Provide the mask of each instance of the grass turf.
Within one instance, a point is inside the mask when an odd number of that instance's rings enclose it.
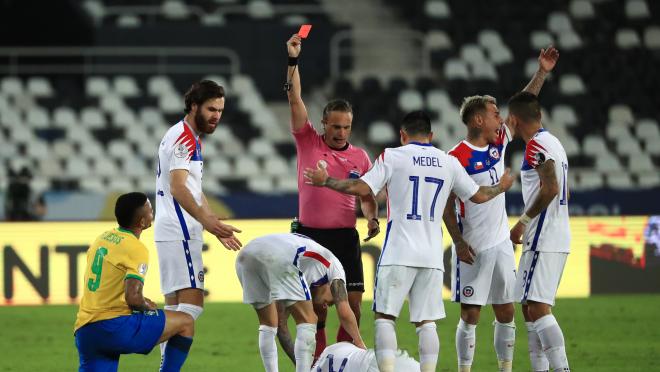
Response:
[[[564,332],[568,357],[573,371],[660,371],[660,295],[617,295],[613,296],[594,296],[588,299],[558,299],[554,312]],[[72,326],[77,310],[75,306],[0,307],[0,322],[2,326],[0,371],[71,371],[77,368],[77,354],[72,333]],[[184,366],[184,371],[263,371],[258,349],[256,313],[248,306],[234,303],[209,303],[197,326],[197,332],[190,356]],[[459,311],[458,305],[446,302],[447,319],[438,322],[441,350],[438,371],[456,371],[454,337]],[[496,370],[496,360],[492,344],[492,311],[485,307],[477,332],[477,346],[473,368],[475,372]],[[128,355],[121,357],[120,371],[155,371],[159,363],[159,354],[157,346],[148,356]],[[516,313],[517,339],[513,370],[528,371],[527,338],[522,315]],[[407,322],[407,311],[403,312],[397,326],[399,348],[406,349],[417,359],[417,340],[413,326]],[[362,334],[367,344],[373,348],[373,316],[369,309],[370,304],[364,303],[363,308]],[[330,311],[328,322],[328,338],[333,341],[337,323],[335,313]],[[280,348],[280,371],[294,371],[293,367]]]

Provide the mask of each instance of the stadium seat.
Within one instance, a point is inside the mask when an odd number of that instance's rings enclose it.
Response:
[[[513,62],[514,58],[513,54],[509,48],[506,45],[502,44],[497,47],[492,47],[488,49],[488,53],[490,61],[494,64],[498,66],[504,64]]]
[[[559,89],[562,94],[569,96],[577,95],[586,93],[586,89],[584,84],[578,75],[569,74],[560,76]]]
[[[104,127],[107,123],[105,116],[101,112],[101,111],[94,107],[86,107],[81,110],[80,121],[84,126],[91,129],[94,128],[99,128]]]
[[[648,6],[644,0],[627,0],[625,6],[625,13],[628,19],[634,19],[649,18],[651,15]]]
[[[126,141],[120,140],[114,140],[109,143],[107,149],[108,155],[116,159],[132,159],[134,155],[133,149],[131,147]]]
[[[94,166],[92,174],[97,176],[101,176],[116,177],[119,173],[119,169],[117,165],[116,161],[111,158],[107,157],[99,157],[94,160]]]
[[[656,172],[645,172],[638,174],[638,181],[637,183],[638,187],[646,189],[655,188],[660,186],[660,175]]]
[[[610,153],[605,153],[595,157],[595,169],[600,172],[605,173],[620,172],[624,170],[618,158]]]
[[[261,175],[262,170],[259,164],[255,158],[247,155],[241,155],[236,159],[235,164],[234,174],[239,177],[244,177],[249,179],[253,177],[257,177]]]
[[[427,33],[425,39],[425,43],[427,48],[431,50],[447,50],[452,48],[452,42],[449,36],[445,31],[439,30],[432,30]]]
[[[64,173],[62,165],[59,159],[55,157],[51,156],[44,159],[38,162],[37,170],[39,175],[50,178],[56,177],[60,177]]]
[[[49,80],[43,77],[30,77],[27,82],[27,93],[33,96],[33,97],[48,98],[53,96],[54,92]]]
[[[396,141],[397,137],[392,125],[393,124],[383,121],[377,121],[370,124],[368,128],[368,133],[367,137],[369,141],[373,144],[380,145],[386,145]]]
[[[250,16],[255,19],[266,19],[271,18],[275,15],[275,11],[269,1],[261,0],[250,0],[247,4],[247,11]]]
[[[275,190],[282,193],[294,193],[298,191],[298,183],[296,175],[282,175],[275,178]]]
[[[627,172],[617,172],[613,173],[606,173],[607,185],[608,186],[613,189],[623,190],[632,189],[634,185],[630,176]]]
[[[587,0],[572,0],[569,6],[569,10],[572,17],[580,20],[593,18],[595,16],[595,12],[593,4]]]
[[[632,125],[634,122],[634,117],[631,109],[628,105],[622,104],[617,104],[619,105],[614,105],[609,108],[608,115],[610,122],[619,123],[627,125]]]
[[[484,29],[479,32],[477,39],[479,44],[482,48],[487,49],[504,45],[501,37],[498,31],[490,29]]]
[[[619,123],[614,123],[612,122],[607,125],[606,130],[606,135],[607,139],[614,141],[621,137],[630,137],[630,132],[627,126],[623,124]]]
[[[446,90],[438,89],[433,89],[428,92],[426,96],[426,102],[425,104],[427,108],[434,109],[437,111],[442,111],[450,108],[453,106],[449,95]]]
[[[486,57],[483,50],[479,45],[473,44],[466,44],[461,47],[460,54],[460,58],[464,61],[472,65],[485,61],[486,61]]]
[[[172,114],[181,112],[182,102],[182,98],[174,93],[167,93],[169,94],[164,94],[159,97],[158,102],[159,107],[162,112],[166,114]]]
[[[633,48],[641,47],[641,40],[639,36],[635,30],[627,28],[628,29],[621,29],[617,31],[615,41],[617,46],[621,49],[627,50]]]
[[[231,178],[233,173],[233,169],[230,162],[226,157],[221,155],[221,156],[212,157],[205,161],[205,173],[212,177],[223,179]]]
[[[415,110],[420,110],[424,108],[424,101],[422,95],[418,91],[410,89],[406,89],[399,94],[398,101],[398,105],[401,110],[405,112],[409,112]]]
[[[61,160],[68,159],[73,156],[75,152],[71,143],[66,141],[56,141],[52,146],[51,151],[55,158]]]
[[[149,125],[162,126],[167,125],[166,121],[162,114],[158,109],[151,107],[145,107],[141,109],[139,116],[139,121],[146,125],[151,126]]]
[[[176,90],[172,82],[169,77],[162,75],[157,75],[149,78],[147,84],[147,91],[150,96],[155,96],[157,97],[163,94],[176,94]]]
[[[582,47],[583,43],[581,38],[575,31],[571,30],[566,30],[568,31],[563,31],[558,34],[559,38],[558,39],[558,45],[560,49],[568,51],[574,50]]]
[[[525,63],[524,74],[526,78],[531,78],[538,70],[538,60],[535,58],[528,58]]]
[[[96,23],[100,24],[103,18],[106,14],[106,10],[102,2],[97,0],[86,0],[82,5],[89,15],[93,18]]]
[[[50,119],[47,111],[40,107],[36,107],[26,113],[26,122],[31,128],[35,129],[39,129],[49,127],[50,123]]]
[[[492,63],[485,61],[481,61],[476,63],[472,66],[472,75],[474,79],[496,81],[498,80],[498,76],[495,67]]]
[[[453,58],[448,60],[445,64],[444,69],[444,74],[448,80],[452,80],[459,79],[466,80],[470,80],[470,75],[467,66],[466,62],[460,59]]]
[[[589,170],[590,171],[582,170],[579,175],[579,182],[574,189],[579,190],[588,190],[599,189],[603,187],[604,183],[603,178],[600,172],[593,171]]]
[[[260,175],[262,176],[248,178],[247,186],[249,190],[255,193],[272,193],[275,189],[272,177]]]
[[[640,153],[629,156],[628,163],[628,170],[635,172],[654,172],[655,167],[650,157],[647,154]]]
[[[546,31],[542,30],[533,31],[530,35],[530,44],[533,50],[539,50],[547,47],[556,43],[552,34]],[[535,58],[534,60],[537,65],[538,63]]]
[[[616,143],[616,153],[620,155],[626,155],[631,156],[640,154],[642,150],[638,141],[633,138],[631,135],[626,136],[621,136],[617,138]]]
[[[641,140],[651,138],[660,138],[660,125],[657,120],[653,119],[641,119],[636,123],[635,127],[635,131],[637,138]]]
[[[108,113],[112,113],[125,112],[127,108],[125,103],[121,96],[113,92],[114,93],[107,93],[101,96],[99,100],[99,105],[101,109]]]
[[[445,1],[439,0],[427,0],[425,4],[424,12],[425,10],[425,15],[432,19],[446,19],[450,17],[451,13],[450,9],[448,5]]]
[[[78,124],[77,114],[72,107],[61,106],[56,108],[53,112],[53,122],[55,126],[66,127],[72,124]]]
[[[73,177],[78,179],[86,177],[91,173],[91,168],[86,158],[84,158],[77,156],[72,156],[67,158],[65,162],[66,166],[66,177]]]
[[[566,126],[570,127],[575,125],[578,123],[578,119],[574,109],[571,106],[563,104],[559,104],[552,107],[551,113],[551,120],[556,123]]]
[[[99,144],[98,142],[94,141],[85,141],[81,142],[77,142],[79,143],[80,152],[79,155],[88,158],[93,159],[97,159],[105,156],[105,152],[103,148]]]
[[[596,157],[604,154],[608,154],[607,147],[603,138],[597,135],[588,135],[584,138],[582,146],[582,150],[584,154]]]
[[[86,92],[87,96],[94,97],[101,97],[111,92],[110,85],[106,77],[98,76],[89,77],[86,81]]]
[[[125,177],[110,177],[109,182],[107,186],[107,189],[112,192],[118,192],[123,193],[132,191],[134,188],[134,183],[129,179]]]
[[[164,17],[175,20],[179,20],[187,18],[191,14],[187,6],[183,1],[175,0],[167,0],[162,3],[161,10]]]
[[[645,29],[644,34],[644,45],[649,49],[655,50],[660,49],[660,26],[650,26]]]
[[[656,137],[652,138],[649,138],[645,139],[645,149],[646,153],[647,153],[654,156],[660,156],[660,138]]]
[[[548,15],[547,24],[547,28],[555,34],[559,34],[566,31],[572,31],[573,29],[570,19],[565,13],[561,12],[553,12]]]
[[[278,155],[274,155],[269,157],[264,160],[264,173],[271,176],[284,175],[288,175],[295,178],[294,173],[295,172],[291,172],[286,161]]]
[[[248,144],[248,153],[255,156],[259,157],[263,157],[265,158],[276,154],[276,150],[271,141],[265,138],[253,138]]]
[[[118,28],[136,28],[140,27],[142,24],[141,18],[136,15],[132,14],[121,14],[117,19],[116,23]]]
[[[124,97],[133,97],[140,96],[141,92],[135,80],[132,76],[122,75],[120,76],[116,76],[113,81],[114,90],[119,96]]]

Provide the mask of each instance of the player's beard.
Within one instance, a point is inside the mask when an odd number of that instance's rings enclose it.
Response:
[[[196,126],[200,132],[206,134],[210,134],[214,132],[217,126],[217,123],[215,126],[210,124],[200,112],[197,112],[194,118]]]

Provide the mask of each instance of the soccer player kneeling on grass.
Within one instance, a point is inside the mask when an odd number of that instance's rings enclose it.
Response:
[[[292,315],[297,325],[297,332],[294,348],[296,372],[310,372],[316,343],[315,338],[317,317],[314,312],[312,303],[330,305],[335,304],[340,324],[352,338],[357,348],[366,348],[360,334],[355,316],[348,303],[343,267],[331,252],[312,240],[302,235],[288,233],[267,235],[253,240],[238,254],[235,268],[243,290],[243,302],[252,305],[256,310],[259,321],[259,349],[266,372],[278,371],[278,357],[275,339],[278,327],[278,313],[275,301],[282,303]]]
[[[76,345],[78,349],[80,361],[79,371],[117,371],[120,355],[134,353],[148,354],[154,346],[169,339],[161,371],[179,371],[187,356],[192,340],[193,318],[184,312],[158,310],[154,302],[142,296],[143,284],[149,263],[148,250],[139,239],[142,231],[150,227],[153,219],[153,211],[146,194],[135,192],[121,195],[116,202],[115,213],[119,227],[105,232],[98,237],[88,250],[84,282],[84,291],[74,328]]]

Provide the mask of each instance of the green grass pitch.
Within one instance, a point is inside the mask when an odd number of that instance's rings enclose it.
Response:
[[[564,332],[568,357],[573,371],[660,371],[660,295],[619,295],[615,296],[594,296],[588,299],[559,299],[554,311]],[[77,310],[76,306],[40,306],[16,307],[0,307],[0,322],[2,326],[0,371],[71,371],[77,369],[77,354],[72,333],[72,326]],[[255,312],[248,305],[228,303],[209,304],[197,325],[197,332],[191,352],[183,371],[263,371],[257,344],[257,322]],[[441,350],[438,371],[456,371],[456,359],[454,345],[454,334],[459,312],[459,306],[446,301],[447,318],[438,322]],[[485,308],[477,332],[477,346],[473,368],[475,372],[496,370],[496,360],[492,344],[492,310]],[[135,355],[121,356],[120,371],[155,371],[159,363],[159,351],[156,347],[149,356]],[[529,371],[526,333],[522,316],[516,313],[517,339],[513,370]],[[397,327],[399,347],[407,350],[417,359],[417,340],[413,326],[407,322],[407,312],[403,312]],[[367,344],[373,348],[373,317],[368,303],[363,303],[362,334]],[[333,340],[338,321],[332,311],[329,315],[328,338]],[[280,349],[280,371],[294,371],[292,365]]]

